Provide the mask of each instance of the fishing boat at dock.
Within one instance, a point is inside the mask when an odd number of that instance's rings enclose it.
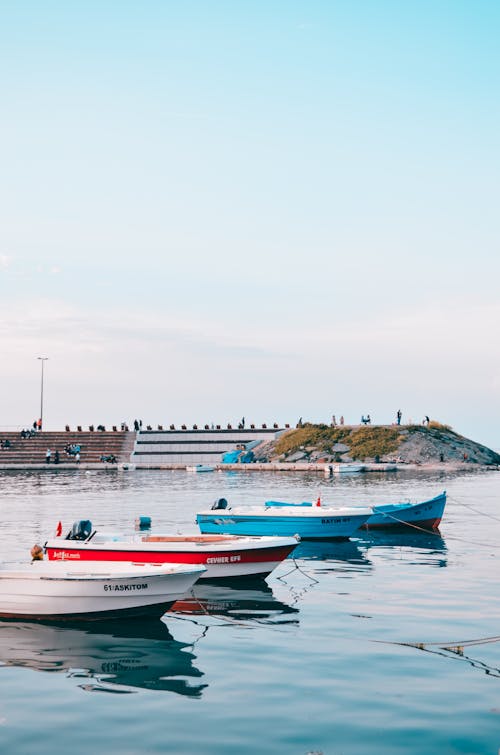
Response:
[[[228,535],[187,535],[151,534],[130,536],[93,531],[91,521],[83,520],[75,523],[66,538],[56,537],[45,542],[45,550],[50,561],[129,561],[151,564],[163,564],[174,563],[203,565],[206,571],[200,576],[204,579],[230,579],[235,577],[266,576],[276,568],[297,546],[299,539],[293,535],[288,537],[239,537]]]

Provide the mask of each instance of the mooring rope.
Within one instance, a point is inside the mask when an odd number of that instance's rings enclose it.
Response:
[[[500,518],[482,511],[468,504],[463,503],[455,499],[449,499],[456,505],[461,506],[470,510],[476,513],[486,517],[500,522]]]
[[[384,512],[384,515],[400,524],[428,535],[432,535],[443,538],[443,536],[439,530],[429,530],[399,519],[398,518]],[[493,548],[494,549],[500,548],[500,543],[491,543],[474,541],[469,538],[461,538],[457,536],[446,534],[446,540],[454,540],[458,542],[464,542],[471,545],[475,545]],[[373,532],[368,527],[367,532]],[[492,517],[490,518],[496,519],[496,517]]]
[[[470,640],[466,640],[446,642],[408,642],[384,640],[372,640],[378,643],[413,647],[424,650],[430,647],[438,647],[442,649],[449,650],[456,648],[461,648],[494,643],[500,641],[500,636],[494,636],[490,637],[480,638]]]

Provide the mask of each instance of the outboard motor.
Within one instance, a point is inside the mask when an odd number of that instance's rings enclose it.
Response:
[[[227,509],[228,507],[228,502],[225,498],[221,498],[217,500],[216,500],[214,504],[212,505],[211,510],[220,510]]]
[[[75,521],[70,532],[67,539],[84,541],[91,535],[92,531],[92,524],[90,520],[85,520]]]

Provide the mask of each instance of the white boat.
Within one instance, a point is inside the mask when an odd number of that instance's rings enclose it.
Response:
[[[206,465],[199,463],[201,464],[194,465],[190,465],[186,466],[186,471],[193,472],[212,472],[216,469],[215,468],[214,466]]]
[[[359,473],[364,472],[366,468],[365,465],[360,464],[346,463],[337,463],[324,466],[324,472],[326,476],[330,476],[334,474],[355,474]]]
[[[32,564],[14,569],[4,567],[0,569],[0,618],[45,619],[80,619],[91,620],[111,617],[122,614],[140,616],[151,613],[161,616],[174,602],[188,591],[206,569],[200,565],[183,565],[179,564],[151,565],[132,563],[79,563],[34,561]]]
[[[168,534],[126,535],[93,531],[91,521],[83,520],[75,523],[66,538],[56,537],[45,542],[45,549],[49,560],[79,562],[99,561],[104,562],[137,562],[153,564],[173,563],[190,565],[202,564],[206,569],[201,578],[207,579],[258,576],[266,576],[290,554],[298,544],[298,540],[294,535],[286,537],[237,537],[229,535],[172,535]]]

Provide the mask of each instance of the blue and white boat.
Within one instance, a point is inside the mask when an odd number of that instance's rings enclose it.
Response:
[[[226,499],[219,499],[211,509],[197,513],[197,523],[202,533],[213,534],[255,535],[253,536],[275,535],[300,536],[301,539],[347,539],[367,521],[372,512],[370,508],[350,507],[340,507],[325,509],[321,505],[313,506],[309,504],[301,505],[276,505],[274,501],[259,507],[241,507],[233,509],[229,507]]]
[[[437,530],[442,519],[446,503],[446,490],[429,500],[417,503],[407,502],[377,506],[373,506],[373,515],[362,525],[362,529],[401,529],[416,528],[428,530]]]
[[[446,503],[446,491],[443,492],[431,499],[421,502],[406,502],[376,506],[371,507],[371,516],[361,525],[362,529],[370,530],[375,529],[407,529],[412,528],[430,530],[437,530],[442,519]],[[313,502],[304,502],[299,504],[274,501],[267,501],[265,507],[296,507],[314,508]],[[322,508],[324,512],[334,512],[338,509],[325,504]]]

